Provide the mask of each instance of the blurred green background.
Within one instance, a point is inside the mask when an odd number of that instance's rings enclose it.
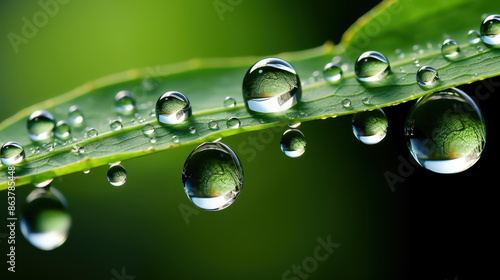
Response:
[[[341,244],[326,260],[317,262],[318,266],[301,277],[293,273],[283,279],[354,279],[408,279],[410,275],[412,238],[405,189],[392,193],[384,177],[384,171],[397,171],[399,154],[409,158],[397,128],[380,145],[368,147],[356,141],[351,131],[350,116],[302,124],[300,129],[306,136],[308,144],[306,153],[298,159],[287,158],[279,149],[279,138],[286,128],[243,134],[221,140],[240,154],[240,145],[254,137],[259,144],[254,158],[240,155],[246,176],[241,195],[233,205],[221,212],[205,212],[192,205],[184,193],[181,182],[182,164],[194,145],[122,162],[128,173],[128,182],[122,188],[112,188],[106,180],[107,167],[96,168],[88,174],[78,173],[54,179],[53,186],[66,196],[73,223],[68,239],[60,248],[46,252],[34,248],[17,231],[16,274],[7,273],[5,261],[0,272],[1,279],[119,279],[114,272],[142,279],[282,279],[284,273],[314,256],[319,238]],[[11,32],[21,35],[25,17],[32,21],[35,14],[43,10],[38,1],[1,1],[0,6],[0,62],[0,120],[5,119],[23,108],[63,93],[94,79],[133,68],[149,67],[181,61],[196,57],[226,57],[252,55],[267,55],[316,47],[328,40],[338,42],[343,32],[360,16],[376,5],[377,1],[268,1],[264,0],[218,1],[73,1],[57,5],[58,9],[16,52],[7,35]],[[18,207],[22,206],[24,198],[34,189],[31,185],[16,189]],[[1,261],[7,252],[6,239],[0,239]],[[214,3],[231,8],[221,13],[215,8]],[[0,220],[5,221],[6,212],[0,209]],[[0,199],[7,202],[6,193],[1,192]],[[182,210],[192,213],[186,220]],[[440,273],[435,279],[444,279]]]

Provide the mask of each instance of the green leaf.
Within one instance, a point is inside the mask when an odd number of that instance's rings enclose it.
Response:
[[[208,141],[248,131],[253,131],[276,126],[348,114],[393,105],[417,98],[429,92],[473,82],[500,74],[500,50],[491,49],[482,44],[468,44],[466,38],[467,30],[479,28],[482,13],[499,12],[499,3],[478,3],[472,0],[448,1],[384,1],[357,21],[345,34],[340,44],[335,47],[330,43],[311,50],[274,55],[290,62],[295,68],[303,83],[303,101],[285,112],[273,114],[249,114],[243,103],[241,89],[243,78],[248,68],[263,57],[248,57],[213,59],[194,59],[183,63],[129,71],[88,83],[68,93],[22,110],[0,124],[0,142],[17,141],[24,146],[27,158],[15,168],[16,186],[36,182],[59,176],[184,145]],[[57,120],[68,120],[68,108],[76,104],[85,116],[85,126],[72,128],[72,137],[77,138],[70,143],[54,142],[54,150],[48,145],[36,145],[29,140],[26,129],[27,117],[35,110],[44,109],[50,111]],[[159,125],[152,111],[159,96],[165,92],[173,90],[180,91],[189,98],[193,109],[193,116],[182,124],[166,126]],[[353,62],[365,50],[374,50],[384,53],[390,61],[392,72],[385,78],[385,82],[372,87],[360,84],[354,77]],[[137,115],[122,116],[124,129],[117,131],[110,131],[109,122],[119,117],[113,110],[114,95],[121,90],[131,90],[135,96],[137,104]],[[331,61],[335,54],[343,56],[347,65],[340,83],[333,85],[329,84],[315,74]],[[419,65],[433,65],[439,72],[440,80],[433,89],[424,89],[418,86],[415,77]],[[448,36],[460,42],[461,54],[452,61],[443,58],[438,46]],[[7,189],[9,177],[6,166],[0,166],[0,189]],[[141,127],[148,122],[155,126],[154,141],[141,133]],[[238,117],[241,122],[240,128],[228,128],[225,121],[230,117]],[[236,107],[224,108],[223,103],[226,96],[233,96],[237,102]],[[100,135],[92,138],[85,138],[86,128],[96,128]],[[212,119],[218,123],[218,129],[209,129],[208,124]],[[341,103],[347,97],[351,102],[351,106],[344,108]],[[71,152],[76,147],[84,147],[84,153]],[[192,133],[192,127],[197,131]],[[180,142],[174,141],[173,136]]]

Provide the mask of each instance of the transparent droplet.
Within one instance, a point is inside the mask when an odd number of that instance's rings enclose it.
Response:
[[[156,104],[156,117],[159,122],[165,124],[177,124],[182,122],[189,118],[192,114],[192,111],[190,103],[187,97],[181,93],[176,91],[169,91],[160,96]]]
[[[230,107],[234,107],[236,105],[236,101],[233,97],[229,96],[227,96],[224,101],[223,103],[224,107],[228,108]]]
[[[383,140],[386,135],[388,127],[388,121],[386,116],[382,109],[376,109],[375,110],[369,111],[360,112],[355,114],[352,119],[352,125],[354,136],[360,141],[365,144],[371,145],[376,144]]]
[[[38,188],[31,192],[26,199],[26,203],[22,209],[20,219],[20,228],[22,233],[26,240],[38,249],[47,251],[60,247],[66,241],[71,224],[71,218],[67,210],[65,197],[58,191],[52,187],[50,189],[44,188]]]
[[[189,132],[192,134],[195,134],[196,132],[196,128],[193,126],[189,128]]]
[[[455,88],[451,88],[446,90],[433,93],[420,98],[412,108],[406,120],[405,129],[406,141],[410,151],[419,164],[429,170],[442,174],[456,173],[466,170],[479,160],[486,141],[486,127],[480,110],[471,98],[461,90]]]
[[[290,108],[300,101],[302,93],[301,82],[294,68],[287,61],[277,58],[266,58],[255,63],[247,72],[243,80],[243,98],[249,110],[264,113],[270,113],[283,111]]]
[[[85,147],[84,146],[80,146],[78,149],[78,153],[82,154],[85,153]]]
[[[132,92],[125,90],[123,90],[118,92],[115,96],[114,101],[114,105],[115,111],[121,114],[125,115],[129,115],[133,113],[135,109],[135,105],[136,103],[135,98],[132,93]]]
[[[441,51],[444,57],[447,58],[453,58],[459,55],[460,49],[458,44],[455,40],[451,39],[446,39],[443,43],[441,47]]]
[[[230,117],[226,122],[227,127],[230,128],[239,128],[241,124],[240,120],[238,118],[234,117]]]
[[[351,100],[347,98],[344,98],[341,103],[344,108],[349,108],[351,105]]]
[[[69,124],[65,121],[58,121],[55,128],[55,136],[60,139],[69,139],[71,135],[71,128]]]
[[[211,120],[210,122],[209,120],[208,126],[209,128],[214,130],[217,129],[218,129],[218,125],[217,121],[213,120]]]
[[[178,144],[180,141],[179,137],[174,135],[172,138],[172,142],[176,144]]]
[[[70,124],[76,127],[80,126],[83,122],[84,121],[84,117],[79,107],[75,106],[72,106],[69,108],[68,117]]]
[[[372,82],[380,80],[390,73],[390,67],[389,62],[386,57],[382,54],[378,52],[374,51],[369,51],[362,54],[357,60],[355,64],[355,74],[357,79],[362,82]]]
[[[127,175],[126,171],[123,166],[122,166],[118,164],[110,166],[110,167],[107,173],[107,179],[109,183],[113,186],[121,186],[125,183],[127,179]]]
[[[467,39],[470,44],[476,44],[480,42],[481,40],[481,36],[477,30],[470,30],[467,35]]]
[[[148,136],[152,135],[155,131],[154,125],[150,123],[146,123],[148,124],[144,124],[141,129],[142,133],[146,136]]]
[[[110,129],[113,131],[117,131],[122,129],[123,127],[122,122],[120,120],[116,119],[117,120],[112,120],[110,123]]]
[[[12,165],[20,163],[25,157],[25,152],[23,147],[18,143],[14,141],[10,141],[3,144],[0,150],[0,159],[3,165]]]
[[[341,79],[342,75],[342,70],[340,66],[339,65],[332,62],[327,64],[326,64],[323,70],[323,76],[326,81],[331,83],[335,83],[339,81]]]
[[[416,79],[418,84],[423,87],[430,87],[436,84],[436,83],[439,79],[438,72],[434,67],[430,66],[424,66],[420,68],[419,68],[416,74]]]
[[[80,146],[76,145],[72,147],[72,152],[74,153],[78,153],[79,151]]]
[[[86,132],[87,137],[92,138],[98,136],[98,132],[97,129],[93,128],[89,128],[91,129],[88,129],[87,134]]]
[[[52,183],[53,179],[49,179],[41,182],[35,183],[33,183],[34,186],[39,188],[43,188],[48,186]]]
[[[224,209],[233,203],[239,195],[243,185],[243,168],[237,156],[229,147],[222,143],[205,142],[194,149],[185,161],[182,173],[182,181],[186,195],[197,206],[204,210],[215,211]]]
[[[482,22],[480,30],[482,39],[485,44],[491,47],[495,47],[496,48],[500,47],[500,15],[496,14],[488,16],[482,21]]]
[[[298,123],[293,123],[287,125],[291,128],[298,128],[301,124],[301,122],[296,122]]]
[[[53,136],[53,131],[55,127],[55,120],[52,114],[45,110],[39,110],[34,112],[29,116],[27,124],[28,135],[31,140],[36,141],[42,141],[48,139]]]
[[[300,130],[294,129],[290,129],[285,131],[281,138],[280,145],[283,152],[289,157],[295,158],[301,156],[305,151],[306,146],[306,142],[304,134]]]
[[[366,105],[370,105],[371,104],[370,99],[369,97],[365,97],[362,99],[362,103]]]

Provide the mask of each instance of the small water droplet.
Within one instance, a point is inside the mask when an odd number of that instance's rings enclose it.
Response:
[[[295,158],[300,156],[305,153],[306,145],[306,140],[304,134],[300,130],[294,129],[290,129],[285,131],[281,138],[280,145],[282,151],[289,157]]]
[[[213,120],[211,120],[210,122],[209,120],[208,126],[209,128],[214,130],[217,129],[218,129],[218,125],[217,121]]]
[[[340,66],[332,62],[327,64],[326,64],[323,70],[323,76],[326,81],[331,83],[335,83],[339,81],[341,79],[342,75],[342,70]]]
[[[351,106],[351,102],[350,99],[346,98],[344,98],[341,103],[344,108],[349,108]]]
[[[470,44],[476,44],[480,42],[481,41],[481,37],[478,31],[476,30],[470,30],[467,35],[467,39]]]
[[[74,105],[70,107],[68,111],[68,117],[70,124],[76,127],[80,126],[83,122],[84,121],[84,117],[81,111],[77,106]]]
[[[173,143],[178,144],[180,141],[179,137],[174,135],[172,138]]]
[[[65,140],[66,139],[70,138],[71,134],[71,128],[69,124],[65,121],[58,121],[55,128],[55,135],[57,138]]]
[[[202,209],[212,211],[216,211],[224,209],[232,204],[238,197],[243,186],[243,168],[236,154],[226,145],[222,143],[205,142],[194,149],[186,159],[182,172],[182,181],[186,195],[194,204]]]
[[[239,128],[241,124],[240,120],[238,118],[234,117],[230,117],[226,122],[227,127],[230,128]]]
[[[127,178],[127,174],[125,169],[122,165],[116,164],[118,165],[111,165],[107,173],[107,179],[110,184],[115,187],[121,186],[126,183]]]
[[[135,105],[136,103],[135,98],[132,93],[132,92],[125,90],[123,90],[118,92],[115,96],[114,101],[114,105],[115,111],[119,113],[124,115],[128,115],[132,114],[135,109]]]
[[[144,124],[141,129],[142,133],[146,136],[151,136],[155,131],[154,125],[150,123],[146,123],[148,124]]]
[[[460,51],[459,45],[458,44],[455,40],[451,39],[446,39],[443,43],[441,47],[441,51],[444,57],[449,59],[457,57]]]
[[[230,107],[234,107],[236,105],[236,101],[235,98],[231,97],[232,96],[227,96],[224,101],[223,103],[224,107],[228,108]]]
[[[155,139],[154,137],[150,139],[150,143],[152,143],[152,144],[156,143],[156,137]]]
[[[371,82],[378,81],[384,78],[390,71],[390,67],[389,62],[386,57],[382,54],[378,52],[374,51],[369,51],[362,54],[357,60],[355,64],[355,71],[356,77],[359,81],[364,82]]]
[[[247,72],[243,80],[243,97],[248,109],[256,112],[267,113],[280,112],[289,109],[301,100],[302,90],[300,80],[294,68],[287,61],[277,58],[266,58],[255,63]]]
[[[490,47],[499,48],[500,46],[500,15],[496,14],[488,16],[482,21],[482,22],[480,30],[481,34],[481,37],[484,43]]]
[[[55,120],[52,114],[45,110],[39,110],[32,113],[29,117],[27,123],[28,137],[33,141],[42,141],[48,139],[53,136],[53,131],[55,127]]]
[[[291,128],[298,128],[301,124],[301,122],[296,122],[298,123],[293,123],[287,125]]]
[[[80,146],[78,149],[78,153],[82,154],[85,153],[85,147],[84,146]]]
[[[74,153],[78,153],[79,152],[79,148],[81,148],[77,145],[76,145],[74,146],[73,146],[71,151]]]
[[[122,129],[123,127],[122,122],[120,120],[116,119],[110,122],[110,129],[113,131],[117,131]]]
[[[23,147],[18,143],[14,141],[10,141],[3,144],[0,150],[0,161],[5,165],[14,165],[20,163],[25,157],[25,152]]]
[[[82,172],[85,174],[89,174],[90,172],[90,170],[86,170]]]
[[[162,124],[177,124],[182,122],[191,117],[192,111],[190,103],[187,97],[183,94],[177,91],[169,91],[160,96],[156,104],[156,117],[158,121]]]
[[[368,145],[377,144],[385,138],[387,131],[388,125],[388,121],[386,116],[382,109],[376,109],[375,110],[369,111],[360,112],[355,114],[352,119],[352,126],[354,135],[357,139],[363,143]]]
[[[189,129],[189,131],[191,134],[195,134],[196,132],[196,128],[193,126],[192,125]]]
[[[436,83],[439,79],[438,72],[434,67],[430,66],[424,66],[420,68],[419,68],[416,74],[416,79],[418,84],[423,87],[430,87],[436,84]]]
[[[365,97],[362,99],[362,103],[366,105],[370,105],[370,98],[369,97]]]
[[[87,137],[92,138],[98,136],[98,132],[97,129],[93,128],[92,128],[88,129],[88,130],[86,134]]]

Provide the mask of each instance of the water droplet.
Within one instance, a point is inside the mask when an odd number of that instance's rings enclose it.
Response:
[[[71,124],[72,125],[76,127],[80,126],[83,122],[84,121],[84,117],[79,107],[75,106],[71,106],[68,111],[69,111],[68,116],[69,121]]]
[[[91,129],[88,129],[87,134],[86,132],[87,137],[92,138],[98,136],[98,132],[97,129],[93,128],[89,128]]]
[[[369,111],[360,112],[355,114],[352,119],[352,125],[354,136],[360,141],[365,144],[371,145],[376,144],[383,140],[386,135],[388,126],[388,121],[386,116],[382,109],[376,109],[375,110]]]
[[[79,148],[81,148],[77,145],[76,145],[74,146],[73,146],[71,151],[74,153],[78,153],[79,152]]]
[[[23,235],[34,247],[44,251],[52,250],[61,246],[66,241],[71,224],[71,218],[67,210],[65,197],[60,192],[53,188],[38,188],[31,192],[26,199],[26,203],[22,209],[20,220],[20,228]]]
[[[342,70],[340,66],[339,65],[332,62],[327,64],[326,64],[323,70],[323,76],[325,80],[331,83],[335,83],[339,81],[341,79],[342,75]]]
[[[150,143],[152,143],[152,144],[156,143],[156,137],[155,139],[154,137],[150,139]]]
[[[496,48],[500,47],[500,15],[496,14],[488,16],[482,21],[482,22],[480,30],[482,39],[485,44],[491,47],[495,47]]]
[[[344,98],[341,103],[344,108],[349,108],[351,106],[351,102],[350,99],[346,98]]]
[[[118,164],[110,166],[110,167],[107,173],[107,179],[109,183],[113,186],[118,187],[116,186],[121,186],[125,183],[127,179],[127,175],[126,171],[123,166],[122,166]]]
[[[467,35],[467,39],[470,44],[476,44],[480,42],[481,41],[481,37],[478,31],[474,30],[470,30]]]
[[[35,183],[33,183],[34,186],[39,188],[43,188],[48,186],[52,183],[53,179],[49,179],[41,182]]]
[[[186,195],[197,206],[205,210],[214,211],[221,210],[227,207],[233,203],[239,195],[243,185],[243,168],[237,156],[229,147],[222,143],[205,142],[194,149],[187,158],[182,171],[182,181]]]
[[[438,72],[434,67],[430,66],[424,66],[420,68],[419,68],[416,74],[416,79],[418,84],[423,87],[430,87],[436,84],[436,83],[439,79]]]
[[[156,104],[156,117],[159,122],[165,124],[177,124],[182,122],[187,119],[192,115],[192,111],[190,103],[187,97],[181,93],[176,91],[169,91],[160,96]]]
[[[12,141],[10,141],[3,144],[0,150],[0,161],[5,165],[12,165],[20,163],[25,157],[25,154],[24,149],[19,143]]]
[[[85,148],[86,147],[82,146],[78,148],[78,153],[82,154],[85,153]]]
[[[196,132],[196,128],[193,126],[192,125],[189,129],[189,131],[191,134],[195,134]]]
[[[289,109],[301,100],[302,90],[300,80],[294,68],[287,61],[277,58],[266,58],[255,63],[246,73],[243,82],[243,97],[249,110],[264,113],[270,113],[283,111]]]
[[[172,142],[176,144],[178,144],[180,141],[179,137],[174,135],[172,138]]]
[[[298,128],[301,124],[301,122],[296,122],[298,123],[293,123],[287,125],[291,128]]]
[[[29,138],[34,141],[42,141],[50,138],[53,134],[53,130],[55,126],[55,121],[53,116],[50,112],[43,110],[39,110],[34,112],[29,116],[27,124],[28,134]]]
[[[370,105],[371,101],[370,103],[370,98],[369,97],[365,97],[362,99],[362,103],[366,105]]]
[[[151,136],[155,131],[154,125],[150,123],[146,123],[148,124],[144,124],[141,129],[142,133],[146,136]]]
[[[85,174],[89,174],[90,172],[90,170],[86,170],[82,172]]]
[[[60,139],[66,139],[70,138],[71,130],[71,128],[69,124],[65,121],[58,121],[55,128],[55,136]]]
[[[217,129],[218,129],[218,125],[217,121],[213,120],[211,120],[210,122],[209,120],[208,126],[209,128],[214,130]]]
[[[233,97],[229,96],[227,96],[224,101],[223,103],[224,107],[228,108],[230,107],[234,107],[236,105],[236,101]]]
[[[449,59],[454,58],[459,55],[460,49],[458,44],[455,40],[451,39],[446,39],[443,43],[441,47],[441,51],[444,57]]]
[[[115,96],[114,101],[114,105],[115,111],[121,114],[126,115],[132,114],[135,109],[135,105],[136,101],[131,91],[123,90],[118,92]]]
[[[285,131],[281,138],[280,145],[283,152],[289,157],[295,158],[301,156],[305,151],[306,146],[306,142],[304,134],[300,130],[294,129],[290,129]]]
[[[123,127],[122,122],[120,120],[116,119],[117,120],[112,120],[110,123],[110,129],[113,131],[117,131],[122,129]]]
[[[241,124],[240,120],[238,118],[234,117],[230,117],[226,122],[227,127],[230,128],[239,128]]]
[[[382,54],[378,52],[374,51],[369,51],[362,54],[357,60],[355,64],[355,71],[356,77],[359,81],[364,82],[371,82],[378,81],[385,77],[390,71],[390,67],[389,62],[386,57]]]
[[[406,120],[405,128],[406,142],[413,157],[426,169],[442,174],[457,173],[466,170],[478,161],[485,145],[486,135],[485,124],[480,110],[471,98],[461,90],[455,88],[451,88],[446,90],[433,93],[420,98],[412,108]]]

